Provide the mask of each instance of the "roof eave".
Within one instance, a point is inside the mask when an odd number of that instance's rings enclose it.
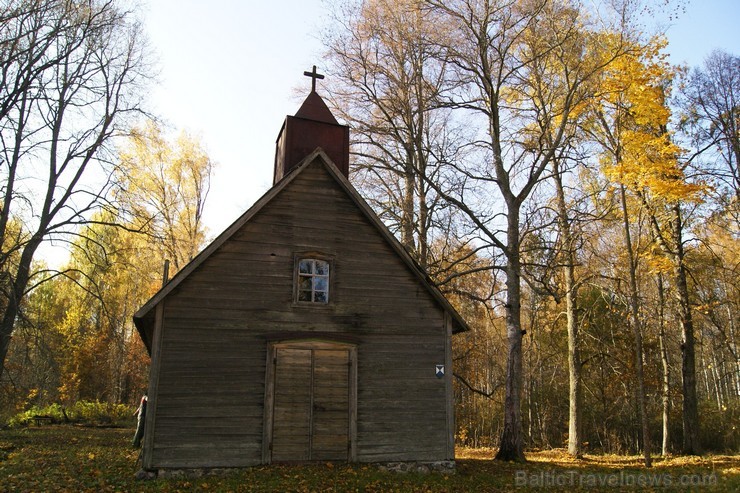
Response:
[[[290,183],[299,175],[302,170],[319,157],[327,170],[343,188],[353,202],[376,227],[390,245],[443,308],[451,317],[453,324],[453,333],[465,332],[471,329],[446,298],[432,282],[414,259],[382,222],[375,213],[321,148],[317,147],[314,151],[307,156],[292,170],[261,197],[243,214],[238,218],[218,236],[170,280],[147,302],[134,314],[134,321],[141,335],[140,324],[145,324],[144,320],[152,309],[159,303],[213,253]],[[144,339],[145,345],[148,340]]]
[[[386,240],[438,302],[446,312],[450,314],[453,324],[453,333],[469,331],[470,327],[442,293],[433,283],[424,270],[409,253],[406,249],[389,230],[343,174],[336,168],[328,157],[321,151],[327,169],[343,187],[355,204],[376,227]]]
[[[186,278],[250,219],[269,202],[299,174],[297,171],[315,158],[316,150],[308,156],[253,204],[249,209],[238,218],[197,255],[182,269],[178,272],[134,314],[134,319],[143,319],[151,310]]]

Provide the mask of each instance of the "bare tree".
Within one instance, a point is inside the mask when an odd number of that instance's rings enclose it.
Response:
[[[0,260],[4,261],[15,255],[18,261],[5,268],[4,296],[6,300],[0,316],[0,373],[3,368],[21,301],[26,293],[37,284],[30,266],[39,247],[45,241],[68,242],[79,226],[89,221],[90,213],[105,202],[112,176],[111,141],[141,105],[141,84],[146,78],[147,64],[144,38],[141,29],[132,12],[121,9],[114,0],[17,0],[8,4],[1,13],[0,44],[3,54],[0,67],[4,83],[0,101],[0,137],[2,148],[2,209],[0,213]],[[12,221],[20,221],[23,232],[15,242],[7,241],[7,225]]]
[[[429,2],[447,17],[442,42],[446,48],[446,60],[454,69],[454,76],[459,83],[443,95],[448,106],[485,127],[484,137],[474,140],[478,165],[451,163],[472,186],[442,196],[466,215],[477,227],[482,238],[490,247],[503,253],[505,259],[506,287],[505,314],[508,345],[508,355],[504,423],[497,460],[524,460],[521,417],[522,363],[521,283],[522,207],[541,180],[562,146],[576,117],[578,107],[590,94],[589,83],[604,65],[621,52],[618,44],[594,57],[593,35],[587,28],[581,7],[576,2],[539,0],[518,2],[488,0],[481,2],[453,1]],[[503,204],[494,204],[489,198],[494,189]]]
[[[448,109],[438,107],[435,99],[447,81],[445,77],[446,68],[438,55],[440,47],[433,43],[433,34],[439,27],[434,20],[440,14],[432,12],[419,0],[375,0],[367,2],[349,2],[336,10],[335,19],[337,28],[327,33],[325,40],[333,83],[329,90],[332,103],[338,115],[352,126],[353,178],[383,220],[423,266],[430,266],[432,251],[429,246],[435,227],[445,228],[444,203],[428,183],[432,180],[445,190],[450,186],[440,174],[440,162],[458,149]]]
[[[684,166],[686,171],[694,173],[713,185],[709,192],[716,207],[708,222],[720,224],[732,234],[737,235],[740,222],[740,57],[718,50],[713,52],[706,58],[702,67],[696,69],[691,73],[677,98],[680,115],[680,128],[689,139],[686,144],[693,149]],[[690,301],[688,268],[686,264],[685,239],[686,225],[685,212],[677,202],[671,206],[671,218],[660,225],[656,219],[653,225],[662,249],[674,260],[676,289],[682,334],[682,346],[683,433],[683,452],[693,454],[701,453],[702,449],[699,439],[699,416],[696,384],[694,326]],[[661,234],[661,225],[666,234]]]
[[[695,69],[690,76],[678,100],[683,113],[682,118],[683,129],[689,134],[696,151],[706,165],[704,172],[712,176],[721,194],[729,190],[728,196],[737,204],[740,199],[740,57],[718,50],[713,52],[705,59],[703,67]]]

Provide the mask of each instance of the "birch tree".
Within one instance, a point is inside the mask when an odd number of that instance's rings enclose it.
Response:
[[[197,140],[184,133],[173,141],[154,124],[133,132],[119,152],[116,205],[93,215],[91,223],[81,228],[71,246],[71,259],[60,268],[60,275],[36,288],[23,303],[19,326],[9,351],[7,377],[14,382],[17,402],[32,394],[30,401],[37,406],[59,401],[66,405],[82,399],[112,402],[133,402],[146,388],[148,356],[133,324],[133,313],[162,286],[162,264],[168,258],[176,268],[181,267],[204,246],[206,231],[202,219],[213,164]]]
[[[210,187],[210,179],[215,166],[198,139],[183,132],[173,140],[169,139],[162,129],[153,122],[132,131],[120,153],[117,199],[121,212],[135,230],[147,235],[149,239],[162,253],[163,258],[173,261],[174,272],[179,270],[197,254],[204,244],[206,236],[203,214]]]

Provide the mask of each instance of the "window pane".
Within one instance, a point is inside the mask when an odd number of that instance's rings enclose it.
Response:
[[[299,281],[299,289],[303,291],[304,290],[311,291],[312,289],[312,277],[308,276],[300,276]]]
[[[329,280],[325,277],[314,277],[314,290],[319,291],[327,291],[328,281]]]
[[[319,260],[315,261],[315,268],[316,266],[315,272],[316,274],[324,276],[328,276],[329,272],[329,263],[325,261],[321,261]]]
[[[297,301],[302,302],[328,303],[330,265],[329,261],[307,258],[302,259],[298,259],[298,269],[296,283]]]
[[[301,260],[299,264],[299,272],[302,273],[312,273],[312,271],[313,261],[309,260]]]

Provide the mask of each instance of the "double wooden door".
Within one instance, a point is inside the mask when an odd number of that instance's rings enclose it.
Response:
[[[272,362],[268,369],[266,393],[266,428],[265,437],[268,448],[269,462],[302,461],[353,461],[353,442],[356,393],[355,388],[355,347],[345,344],[313,341],[274,344],[270,352]]]

